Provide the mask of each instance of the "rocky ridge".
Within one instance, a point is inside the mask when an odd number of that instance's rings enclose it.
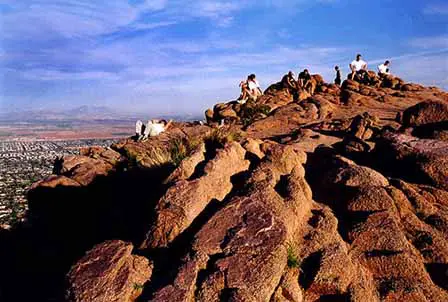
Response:
[[[407,83],[397,78],[377,79],[367,86],[347,79],[341,87],[326,83],[315,75],[315,94],[292,93],[279,83],[270,86],[256,103],[237,103],[219,104],[205,112],[209,124],[178,123],[168,132],[144,142],[125,139],[109,148],[87,148],[78,156],[66,156],[56,169],[56,174],[33,185],[28,197],[29,207],[27,223],[0,233],[0,241],[5,248],[0,251],[0,301],[295,301],[448,301],[448,93],[436,88]],[[222,119],[226,126],[217,128]]]

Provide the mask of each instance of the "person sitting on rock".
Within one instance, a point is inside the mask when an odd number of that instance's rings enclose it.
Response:
[[[238,99],[237,100],[238,103],[242,104],[246,103],[246,101],[250,99],[255,101],[262,93],[260,86],[257,80],[255,74],[252,74],[248,76],[246,81],[241,81],[239,85],[241,89],[241,93]]]
[[[313,81],[308,69],[304,69],[303,71],[299,73],[298,80],[298,89],[302,89],[306,91],[311,95],[315,92],[314,91],[316,85],[315,81]]]
[[[143,137],[145,130],[146,127],[145,126],[141,120],[139,120],[136,122],[135,135],[135,139],[138,140],[139,140]]]
[[[336,85],[340,86],[341,84],[341,72],[339,66],[335,66],[336,76],[334,82]]]
[[[250,93],[249,94],[248,82],[248,78],[245,82],[244,80],[240,82],[239,86],[241,89],[241,93],[238,99],[237,100],[238,103],[242,104],[246,103],[247,100]]]
[[[290,94],[294,95],[297,94],[297,84],[296,82],[294,73],[291,71],[290,71],[285,75],[284,75],[281,81],[282,88],[286,89],[288,90]]]
[[[152,137],[160,135],[161,133],[166,131],[172,125],[172,121],[171,119],[168,123],[166,120],[148,120],[144,134],[142,138],[142,140],[146,140],[148,137]]]
[[[390,65],[390,61],[388,60],[387,59],[384,63],[379,65],[378,68],[378,75],[382,78],[388,75],[390,75],[390,71],[389,67]]]
[[[351,74],[351,79],[355,81],[355,75],[359,82],[364,82],[368,76],[367,73],[367,64],[362,58],[361,54],[357,54],[356,58],[354,61],[353,60],[349,66],[352,73]]]
[[[256,75],[254,74],[252,74],[248,76],[248,80],[247,83],[249,94],[249,98],[253,99],[254,101],[260,96],[263,94],[261,90],[260,86],[257,80],[256,79]]]

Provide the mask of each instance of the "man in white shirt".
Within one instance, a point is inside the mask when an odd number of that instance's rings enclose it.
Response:
[[[363,78],[367,72],[367,64],[366,62],[362,60],[362,58],[361,54],[357,54],[356,59],[350,63],[352,64],[349,65],[351,72],[352,70],[351,79],[354,80],[355,76],[356,75],[357,75],[361,78]]]
[[[390,61],[386,60],[385,63],[382,64],[378,66],[378,75],[381,77],[383,77],[390,74],[389,65],[390,67]]]

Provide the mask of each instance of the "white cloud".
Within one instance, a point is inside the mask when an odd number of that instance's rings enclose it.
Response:
[[[193,9],[193,13],[198,16],[202,16],[212,18],[219,18],[226,15],[230,14],[235,11],[239,10],[244,6],[240,3],[209,1],[199,1]]]
[[[114,73],[99,71],[77,72],[66,72],[58,70],[48,69],[33,69],[22,72],[23,79],[43,81],[61,81],[92,80],[117,80],[118,76]]]
[[[161,22],[145,23],[138,23],[132,26],[133,29],[140,30],[145,30],[152,29],[169,26],[177,24],[177,22],[175,21],[165,21]]]
[[[446,89],[448,88],[448,49],[447,52],[433,55],[414,56],[411,60],[403,59],[398,59],[396,63],[392,66],[394,73],[402,77],[406,80],[427,85],[437,86]]]
[[[444,3],[441,3],[437,4],[430,4],[425,7],[423,11],[425,14],[434,15],[447,15],[448,13],[448,4]]]
[[[23,7],[19,6],[13,12],[2,16],[3,20],[4,34],[9,38],[18,38],[20,37],[35,40],[42,40],[54,38],[55,35],[67,38],[75,38],[98,35],[111,32],[134,21],[137,17],[139,13],[139,9],[131,6],[125,1],[94,1],[80,0],[66,1],[58,0],[54,1],[46,0],[32,1],[28,6]]]
[[[141,7],[151,10],[161,10],[165,8],[168,2],[168,0],[146,0]]]
[[[422,84],[436,86],[448,89],[448,48],[439,50],[434,50],[421,52],[404,54],[399,56],[377,59],[371,61],[368,63],[375,64],[383,63],[386,59],[391,61],[391,69],[394,74],[404,79],[404,80]]]
[[[412,47],[426,49],[439,48],[437,49],[444,48],[448,48],[448,35],[442,35],[440,36],[424,37],[412,39],[409,43]]]

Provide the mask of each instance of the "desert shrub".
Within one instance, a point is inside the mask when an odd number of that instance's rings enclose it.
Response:
[[[247,103],[246,105],[241,108],[241,110],[240,114],[241,120],[244,126],[247,126],[254,122],[261,114],[263,115],[267,115],[269,114],[271,110],[269,106],[268,105],[260,104]]]
[[[290,243],[287,246],[287,266],[290,268],[299,268],[301,264],[300,260],[295,251],[294,245]]]
[[[142,284],[137,283],[133,283],[133,286],[134,290],[135,290],[139,291],[144,289],[144,285]]]
[[[177,137],[179,138],[173,138],[170,142],[170,152],[171,158],[173,163],[177,166],[182,162],[182,160],[191,155],[198,147],[203,141],[202,139],[196,137],[192,138],[183,138]]]
[[[206,137],[205,137],[204,141],[209,148],[215,149],[222,148],[228,143],[235,141],[239,141],[243,138],[242,137],[241,133],[227,128],[219,128],[214,130]]]
[[[173,162],[176,166],[179,165],[182,160],[188,156],[188,147],[184,140],[179,138],[175,138],[170,141],[170,152],[171,158]]]
[[[155,167],[162,166],[168,164],[172,162],[171,154],[164,149],[159,147],[153,147],[146,151],[146,153],[141,155],[137,155],[135,159],[136,163],[143,166],[148,168],[151,167]]]

